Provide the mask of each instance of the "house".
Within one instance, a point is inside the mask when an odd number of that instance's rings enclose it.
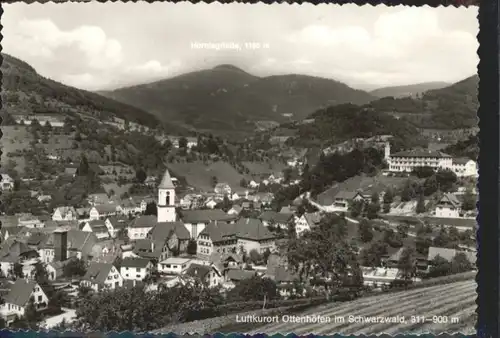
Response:
[[[112,238],[116,238],[119,232],[123,231],[127,228],[129,221],[130,220],[126,217],[116,216],[110,216],[112,217],[107,217],[105,221],[105,225],[107,228]]]
[[[161,222],[156,224],[147,235],[147,238],[153,241],[153,245],[159,250],[161,249],[161,253],[158,259],[163,260],[174,255],[184,253],[186,252],[190,237],[190,234],[182,222],[178,221],[174,222]]]
[[[98,241],[96,235],[92,232],[87,232],[74,229],[69,229],[65,238],[63,235],[61,239],[63,243],[58,243],[58,234],[55,232],[48,235],[46,239],[38,248],[38,254],[42,263],[49,263],[55,260],[60,260],[64,261],[66,258],[75,257],[80,259],[87,260],[91,258],[93,254],[92,250]],[[63,257],[58,259],[57,255]],[[65,246],[67,250],[63,250]],[[61,249],[64,252],[60,252]]]
[[[77,216],[79,220],[85,220],[89,219],[90,208],[86,208],[82,207],[84,208],[76,208]]]
[[[132,221],[127,229],[128,233],[129,240],[145,239],[148,233],[157,223],[157,216],[153,215],[147,215],[145,216],[140,216],[136,218]]]
[[[0,230],[0,231],[2,238],[2,242],[6,241],[8,239],[17,235],[20,235],[27,230],[23,227],[14,226],[12,227],[2,227]]]
[[[208,258],[209,263],[216,266],[223,275],[227,269],[243,269],[243,256],[239,254],[235,253],[225,253],[213,252]]]
[[[31,280],[19,279],[10,287],[10,291],[3,297],[3,303],[0,307],[0,314],[9,325],[17,317],[21,317],[25,315],[25,311],[31,298],[37,310],[42,310],[46,308],[49,302],[47,295],[37,282]]]
[[[295,216],[295,229],[297,236],[299,236],[305,232],[303,231],[309,231],[313,228],[319,225],[319,224],[321,220],[321,216],[320,214],[316,212],[317,213],[305,213],[299,217]]]
[[[135,215],[135,214],[143,212],[141,204],[137,201],[132,198],[128,198],[128,199],[123,200],[116,206],[116,210],[118,214],[129,216],[127,215]],[[147,202],[146,205],[147,207]]]
[[[209,199],[205,204],[206,207],[212,209],[216,208],[214,207],[219,203],[213,199]]]
[[[35,216],[31,214],[22,214],[18,219],[18,226],[20,226],[32,229],[37,228],[42,228],[44,227],[44,223],[40,218]]]
[[[251,189],[255,189],[258,188],[260,184],[253,180],[252,180],[248,183],[248,187],[253,188]]]
[[[231,196],[232,189],[231,188],[228,183],[217,183],[214,188],[214,191],[217,196],[221,198],[222,198],[225,196]]]
[[[54,261],[47,264],[46,267],[47,274],[50,281],[54,281],[64,276],[64,269],[65,265],[69,263],[70,259],[63,261]]]
[[[226,273],[225,278],[225,282],[223,283],[223,287],[228,288],[232,288],[238,283],[244,280],[249,279],[256,276],[258,272],[251,270],[233,269],[229,269]]]
[[[456,196],[450,193],[446,193],[439,201],[436,206],[435,213],[436,217],[447,218],[456,218],[460,217],[461,209],[461,203]]]
[[[121,275],[124,280],[131,280],[142,281],[151,273],[153,269],[153,265],[149,259],[141,258],[137,258],[127,257],[122,260],[120,270]]]
[[[285,230],[288,229],[290,222],[294,219],[294,215],[290,213],[280,213],[273,211],[265,211],[257,218],[261,220],[263,225],[267,227],[271,226],[280,228]]]
[[[348,212],[350,204],[354,201],[361,201],[365,199],[359,192],[355,191],[347,191],[343,190],[336,192],[336,188],[332,188],[325,191],[319,195],[318,194],[317,200],[320,205],[324,207],[325,211],[332,212]]]
[[[285,267],[277,266],[271,269],[267,269],[265,276],[270,279],[275,281],[278,291],[282,297],[286,298],[297,292],[295,288],[294,282],[299,280],[299,276],[296,274],[290,271]],[[305,290],[302,291],[305,292]]]
[[[97,292],[106,289],[115,289],[123,286],[123,279],[118,270],[113,266],[115,265],[109,263],[91,262],[84,277],[83,276],[80,285],[88,287]]]
[[[88,200],[91,205],[108,204],[112,202],[106,193],[93,193],[88,196]]]
[[[156,184],[157,178],[154,176],[147,176],[144,182],[145,185],[152,187],[156,186]]]
[[[230,215],[235,216],[239,215],[242,210],[242,207],[238,205],[233,205],[230,210],[228,210],[227,214]]]
[[[234,201],[244,198],[247,199],[249,195],[249,191],[248,190],[245,190],[241,191],[234,191],[230,197],[231,200]]]
[[[209,287],[215,287],[220,285],[223,279],[222,272],[217,269],[214,265],[204,265],[193,263],[187,269],[184,274],[185,275],[195,279],[199,280],[203,283]]]
[[[438,256],[450,262],[451,262],[458,253],[462,253],[466,256],[470,263],[474,266],[476,265],[477,256],[476,252],[461,251],[454,249],[442,248],[436,247],[429,247],[427,260],[430,265],[434,259]]]
[[[196,239],[203,229],[212,221],[222,221],[229,222],[233,221],[238,217],[231,215],[229,215],[220,209],[213,209],[211,210],[186,210],[181,212],[181,218],[187,230],[189,231],[191,238]]]
[[[177,274],[179,275],[184,273],[188,268],[192,262],[192,259],[188,258],[170,257],[158,263],[157,269],[159,273],[168,274]]]
[[[401,279],[402,275],[398,268],[374,267],[361,267],[363,278],[363,284],[370,287],[377,288],[388,286],[392,283],[398,279]]]
[[[38,259],[38,256],[35,249],[29,247],[26,243],[20,241],[13,237],[3,242],[0,251],[0,262],[1,274],[4,276],[11,276],[13,273],[14,263],[23,263],[23,274],[29,275],[33,272],[34,265]]]
[[[95,220],[102,219],[108,217],[113,216],[117,214],[117,206],[114,204],[98,204],[100,205],[95,205],[90,209],[89,216],[91,220]]]
[[[81,230],[87,232],[91,232],[95,234],[98,240],[101,240],[110,238],[110,234],[106,225],[105,221],[101,220],[91,220],[93,221],[85,222],[84,225]]]
[[[284,214],[288,214],[293,215],[295,213],[296,209],[294,206],[285,206],[280,209],[279,213]]]
[[[270,205],[274,199],[274,195],[271,193],[265,193],[259,192],[261,193],[256,193],[253,197],[253,202],[259,202],[263,204],[264,205]]]
[[[52,218],[53,221],[71,221],[76,220],[78,219],[78,215],[74,207],[70,206],[60,206],[62,207],[57,207],[54,211]]]
[[[66,167],[64,171],[64,175],[70,177],[75,177],[77,173],[77,168],[71,167]]]
[[[243,251],[247,253],[254,249],[261,253],[268,249],[272,251],[275,247],[275,235],[270,232],[262,223],[259,219],[242,218],[235,223],[231,223],[215,221],[208,224],[200,234],[197,241],[197,253],[201,256],[210,256],[213,252],[226,253],[239,253]]]
[[[441,169],[452,169],[452,157],[449,155],[439,151],[425,150],[412,150],[402,151],[391,155],[391,146],[388,141],[385,146],[385,159],[389,166],[389,171],[394,172],[413,172],[415,169],[425,167],[430,167],[436,170]]]
[[[2,191],[11,190],[14,188],[14,180],[7,174],[4,173],[0,174],[0,187]]]
[[[42,194],[37,196],[37,200],[41,203],[50,202],[52,199],[51,195],[48,195]]]
[[[473,177],[478,176],[478,170],[476,161],[472,160],[468,158],[453,158],[452,161],[452,165],[451,170],[455,173],[457,177]]]

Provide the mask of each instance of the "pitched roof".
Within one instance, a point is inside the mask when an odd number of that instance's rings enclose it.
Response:
[[[175,189],[175,187],[173,183],[168,169],[166,169],[161,182],[158,187],[160,189]]]
[[[321,215],[318,213],[305,213],[304,216],[306,220],[310,227],[316,225],[318,225],[321,221]]]
[[[450,261],[459,253],[464,253],[465,255],[472,264],[475,264],[477,258],[476,253],[472,252],[468,252],[458,251],[454,249],[443,248],[435,247],[429,247],[427,260],[432,261],[435,257],[439,255],[442,258],[448,260],[446,261]]]
[[[211,267],[211,266],[204,265],[193,263],[188,268],[184,274],[195,278],[199,278],[203,280],[210,272],[212,268]]]
[[[340,191],[335,195],[335,199],[339,199],[352,200],[358,193],[359,192],[353,191]]]
[[[19,279],[12,285],[8,294],[4,298],[4,302],[7,303],[17,305],[23,307],[27,304],[35,287],[37,284],[35,281],[23,279]]]
[[[117,212],[116,211],[117,206],[114,204],[98,204],[100,205],[95,205],[94,207],[99,213],[100,214],[104,214]]]
[[[454,206],[457,207],[461,205],[460,201],[458,199],[455,195],[450,193],[447,193],[443,195],[444,196],[440,199],[439,203],[444,203],[448,202]]]
[[[466,164],[470,161],[473,161],[469,158],[462,157],[460,158],[453,158],[452,161],[453,164],[465,165]]]
[[[186,210],[181,212],[181,216],[182,220],[186,223],[207,223],[211,221],[228,221],[236,219],[236,217],[232,215],[227,215],[223,210],[219,209],[213,209],[211,210]]]
[[[231,280],[238,281],[249,279],[256,275],[256,271],[251,270],[233,269],[229,269],[226,274],[227,278]]]
[[[115,229],[119,229],[127,227],[129,223],[129,219],[127,217],[115,216],[111,216],[107,218],[107,219]]]
[[[109,263],[91,262],[84,277],[83,276],[83,280],[86,280],[94,282],[100,284],[104,283],[110,272],[113,267],[113,265]]]
[[[265,211],[257,218],[264,221],[268,221],[280,223],[287,223],[291,219],[293,218],[293,214],[289,213],[280,213],[273,211]]]
[[[190,239],[190,235],[183,222],[177,221],[179,222],[161,222],[156,224],[151,231],[151,237],[155,240],[159,240],[163,241],[169,238],[171,233],[175,233],[179,239],[184,240]]]
[[[141,268],[146,268],[150,261],[149,259],[141,258],[127,257],[123,259],[121,263],[121,267]]]
[[[391,154],[391,157],[416,157],[431,158],[429,157],[436,158],[450,158],[451,156],[442,152],[438,151],[426,150],[410,150],[406,151],[402,151],[394,154]]]
[[[154,227],[157,223],[157,216],[153,215],[144,215],[146,216],[141,216],[134,219],[132,223],[130,225],[131,228],[143,228]]]

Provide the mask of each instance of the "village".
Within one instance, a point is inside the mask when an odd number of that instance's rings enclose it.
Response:
[[[117,181],[132,182],[138,193],[89,193],[83,206],[61,205],[53,206],[51,194],[40,189],[25,191],[43,207],[36,214],[25,212],[2,215],[0,260],[3,302],[0,311],[6,325],[18,325],[32,311],[43,315],[37,317],[41,327],[49,328],[74,321],[80,299],[90,292],[139,287],[147,291],[199,281],[208,288],[217,288],[226,292],[253,278],[267,278],[273,281],[281,299],[303,298],[322,291],[321,285],[303,278],[289,261],[291,242],[329,224],[331,215],[339,216],[345,223],[361,268],[363,286],[369,290],[383,292],[403,281],[418,283],[424,279],[473,270],[475,265],[476,194],[477,164],[473,159],[456,158],[441,152],[422,149],[391,153],[390,135],[375,138],[385,167],[372,175],[358,175],[336,183],[314,197],[308,190],[301,191],[286,205],[276,202],[276,191],[301,188],[308,168],[307,159],[295,156],[285,159],[285,169],[242,182],[236,186],[220,180],[212,182],[212,189],[200,190],[184,186],[167,168],[161,176],[138,175],[133,167],[114,162],[107,165],[91,163],[81,159],[79,164],[65,166],[59,176],[68,181],[74,180],[90,171],[99,172],[100,177],[114,177],[114,188],[119,189]],[[34,184],[38,178],[14,179],[7,173],[1,173],[1,186],[4,196]],[[174,148],[196,149],[197,138],[161,137],[169,140]],[[402,263],[402,256],[406,257],[408,248],[413,248],[410,278]],[[347,153],[353,149],[329,149],[323,151],[324,155]],[[48,154],[47,160],[57,162],[62,158]],[[416,192],[419,181],[423,193]],[[65,128],[63,123],[51,128]],[[19,125],[25,124],[25,120],[19,118]]]

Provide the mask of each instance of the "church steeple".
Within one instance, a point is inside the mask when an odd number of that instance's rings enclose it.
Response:
[[[172,181],[169,171],[167,169],[158,187],[157,222],[176,222],[175,199],[175,187]]]

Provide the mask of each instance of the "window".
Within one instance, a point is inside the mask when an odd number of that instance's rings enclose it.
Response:
[[[124,269],[129,270],[129,268],[127,267]]]
[[[129,274],[124,275],[127,277],[129,277]]]
[[[140,268],[136,268],[136,272],[140,272]]]
[[[38,297],[38,302],[41,302],[42,301],[42,297],[40,294]]]
[[[138,274],[137,276],[136,274],[136,278],[140,278],[142,277]]]

